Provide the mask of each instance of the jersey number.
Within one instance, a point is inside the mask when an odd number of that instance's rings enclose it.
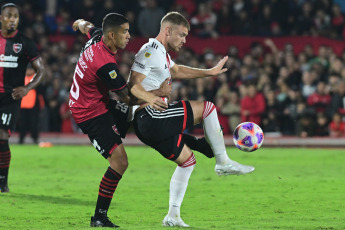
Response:
[[[115,107],[118,111],[119,110],[124,113],[127,113],[129,107],[124,103],[118,102],[117,103]]]
[[[2,116],[2,124],[5,125],[9,125],[11,118],[12,114],[10,113],[11,114],[7,114],[3,113]]]
[[[73,83],[71,87],[70,92],[71,96],[76,100],[78,100],[79,96],[79,86],[77,82],[76,76],[78,75],[81,78],[79,79],[83,79],[84,75],[81,70],[80,70],[78,65],[76,65],[76,67],[73,79]]]

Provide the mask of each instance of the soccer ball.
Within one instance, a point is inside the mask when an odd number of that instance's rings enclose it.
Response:
[[[238,149],[239,149],[246,152],[252,152],[260,148],[262,144],[264,139],[264,135],[262,129],[256,124],[252,122],[244,122],[240,124],[239,124],[234,131],[233,138],[234,143]]]

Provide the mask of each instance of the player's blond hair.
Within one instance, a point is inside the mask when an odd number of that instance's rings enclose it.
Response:
[[[190,25],[186,18],[181,14],[177,12],[169,12],[162,18],[161,23],[161,27],[164,23],[168,22],[174,25],[181,25],[185,27],[189,30],[190,30]]]

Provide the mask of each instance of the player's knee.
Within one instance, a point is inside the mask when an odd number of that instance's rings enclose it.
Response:
[[[4,130],[5,129],[0,129],[0,140],[8,140],[9,136],[9,135],[8,131]]]
[[[114,159],[110,158],[109,163],[110,163],[110,167],[121,174],[123,174],[125,172],[128,167],[129,163],[128,164],[128,159],[126,158],[120,158]]]
[[[128,160],[126,159],[121,159],[120,161],[121,167],[125,170],[128,168],[129,164]]]

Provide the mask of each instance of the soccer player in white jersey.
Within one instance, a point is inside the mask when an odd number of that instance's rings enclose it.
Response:
[[[216,161],[215,171],[219,175],[235,175],[246,174],[254,171],[254,167],[242,165],[230,159],[227,154],[224,142],[223,135],[214,104],[208,101],[180,101],[169,104],[168,109],[160,112],[148,104],[142,104],[136,111],[133,124],[137,135],[141,141],[155,149],[166,158],[176,162],[178,165],[171,179],[170,186],[169,211],[163,221],[163,226],[175,226],[190,227],[180,218],[180,207],[185,194],[190,176],[194,168],[196,163],[194,155],[190,148],[186,145],[182,137],[182,134],[184,130],[202,122],[204,128],[205,136],[213,151]],[[147,91],[159,88],[162,83],[167,79],[190,79],[213,76],[216,76],[228,70],[223,67],[228,59],[227,56],[220,60],[217,65],[209,69],[198,69],[176,64],[172,61],[168,52],[173,51],[178,52],[186,41],[186,37],[190,28],[188,21],[180,14],[176,12],[170,12],[162,18],[160,32],[155,39],[150,39],[140,50],[135,57],[135,61],[131,69],[129,84],[130,91],[133,95],[146,101],[152,101],[155,96]]]

